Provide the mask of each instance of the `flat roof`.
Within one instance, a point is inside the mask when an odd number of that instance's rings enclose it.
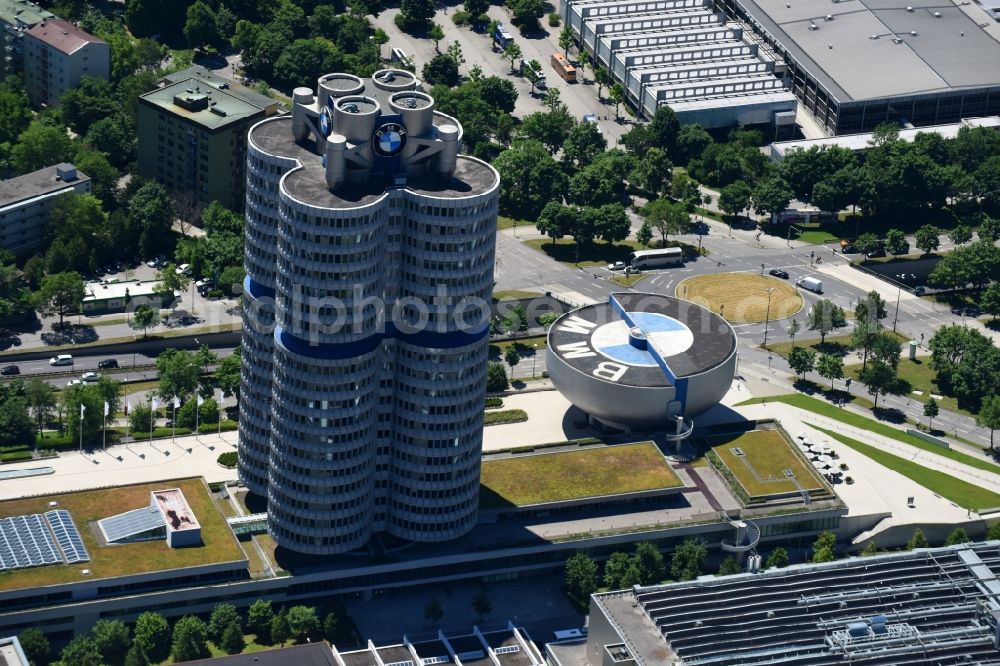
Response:
[[[201,65],[193,65],[193,66],[164,75],[162,81],[165,86],[193,79],[198,80],[217,89],[225,90],[230,94],[260,109],[269,109],[277,106],[278,101],[260,93],[237,82],[229,80],[217,75]]]
[[[1000,44],[956,4],[928,0],[737,0],[771,37],[785,48],[794,60],[841,102],[1000,86]]]
[[[767,570],[761,573],[702,577],[694,581],[597,594],[592,596],[592,607],[605,614],[634,657],[642,663],[711,663],[723,666],[783,663],[792,666],[819,666],[852,663],[877,664],[1000,664],[989,623],[981,620],[980,610],[995,616],[999,611],[1000,540],[845,559],[821,564],[803,564]]]
[[[127,281],[129,282],[91,283],[85,285],[87,295],[83,302],[100,301],[114,299],[125,298],[127,290],[129,298],[154,296],[156,281]]]
[[[862,151],[868,148],[873,137],[873,133],[862,133],[815,139],[807,139],[778,142],[771,144],[772,158],[781,159],[790,152],[797,150],[808,150],[814,147],[829,147],[836,146],[846,148],[853,151]],[[1000,115],[982,118],[970,118],[957,123],[906,129],[900,130],[898,135],[901,140],[911,142],[921,133],[932,133],[937,134],[947,139],[954,139],[962,127],[984,127],[1000,129]]]
[[[72,164],[66,163],[51,166],[20,176],[0,181],[0,208],[2,208],[25,201],[31,198],[74,187],[91,179],[77,169],[75,178],[71,180],[61,180],[57,175],[59,170],[76,169]]]
[[[57,18],[42,20],[27,31],[29,35],[65,54],[72,54],[90,44],[107,44],[104,41],[81,29],[68,21]]]
[[[33,25],[43,20],[55,18],[56,16],[36,3],[27,0],[0,0],[0,20],[11,25]]]
[[[189,120],[207,129],[215,130],[243,120],[265,114],[262,108],[227,90],[222,90],[199,79],[192,77],[151,91],[139,97],[142,102],[158,108],[175,116]],[[208,105],[200,110],[188,110],[175,103],[175,96],[186,97],[208,97]]]
[[[200,525],[194,513],[188,504],[182,491],[177,488],[152,491],[152,495],[156,505],[165,518],[168,531],[178,531],[200,529]]]

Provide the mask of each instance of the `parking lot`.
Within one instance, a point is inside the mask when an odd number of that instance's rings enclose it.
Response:
[[[491,6],[488,12],[490,18],[504,24],[522,50],[522,57],[527,60],[534,59],[541,63],[547,86],[560,90],[560,100],[566,105],[571,116],[578,120],[587,114],[594,114],[609,144],[614,145],[631,126],[626,122],[619,124],[614,121],[614,106],[597,102],[597,86],[593,84],[593,70],[588,66],[585,77],[578,75],[578,83],[568,83],[561,79],[550,64],[551,54],[562,51],[558,46],[558,36],[562,27],[550,28],[544,16],[541,21],[542,29],[528,37],[522,36],[512,24],[506,7]],[[437,14],[434,21],[442,27],[445,37],[438,45],[442,53],[455,40],[461,47],[465,63],[459,67],[462,74],[467,75],[472,66],[478,64],[486,76],[498,76],[512,80],[519,94],[514,113],[518,118],[534,112],[547,110],[542,101],[544,91],[531,94],[532,85],[525,77],[512,73],[510,60],[505,59],[499,49],[494,50],[491,37],[484,32],[474,32],[470,26],[456,26],[451,18],[460,5],[445,8]],[[399,30],[393,22],[399,8],[384,10],[373,22],[390,36],[388,47],[401,48],[411,58],[419,75],[424,65],[436,55],[433,41],[414,37]],[[575,61],[575,54],[571,49],[570,60]]]

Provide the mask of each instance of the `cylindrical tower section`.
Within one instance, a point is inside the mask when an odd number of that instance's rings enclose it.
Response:
[[[335,345],[357,341],[381,333],[384,247],[381,231],[387,223],[387,196],[383,195],[367,205],[338,208],[315,205],[298,198],[316,192],[332,204],[340,201],[326,191],[325,171],[313,169],[297,169],[288,173],[281,181],[276,292],[278,325],[287,333],[315,345]]]
[[[422,542],[436,542],[457,538],[470,530],[477,521],[483,418],[488,350],[484,334],[466,336],[470,344],[447,348],[431,348],[403,338],[396,343],[396,390],[394,403],[393,444],[389,481],[387,530],[399,538]],[[441,337],[442,342],[454,344],[458,336]]]
[[[407,91],[393,94],[389,101],[390,110],[402,116],[403,122],[410,136],[422,137],[428,133],[432,125],[434,101],[432,97],[426,93],[415,91]]]
[[[344,73],[325,74],[319,78],[317,83],[318,103],[319,108],[328,107],[332,109],[333,105],[329,101],[331,97],[335,99],[350,95],[360,95],[364,90],[365,86],[363,81],[356,76]]]
[[[436,170],[439,175],[446,178],[450,178],[454,173],[457,165],[457,161],[460,148],[460,131],[458,127],[454,125],[443,125],[438,128],[438,137],[444,144],[436,162]]]
[[[268,526],[270,533],[279,545],[301,553],[323,555],[346,552],[362,546],[371,537],[374,511],[375,429],[378,405],[378,374],[381,356],[377,347],[364,353],[346,349],[313,348],[281,335],[279,330],[276,346],[272,410],[273,435],[269,477]]]
[[[351,95],[337,100],[334,105],[334,123],[337,133],[342,134],[351,142],[357,144],[367,144],[370,140],[373,133],[376,121],[382,111],[378,102],[374,98],[358,95]]]
[[[375,72],[372,76],[372,80],[376,87],[380,89],[392,92],[410,90],[414,90],[417,85],[417,80],[413,73],[400,69],[383,69]]]
[[[314,102],[315,98],[312,90],[306,87],[296,87],[293,92],[293,106],[292,113],[293,121],[292,128],[293,136],[296,141],[303,141],[308,135],[309,131],[306,121],[306,111],[305,107],[310,105]]]

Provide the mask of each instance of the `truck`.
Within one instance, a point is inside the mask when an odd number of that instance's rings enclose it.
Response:
[[[532,83],[533,87],[543,91],[546,87],[545,75],[541,71],[541,64],[534,60],[529,60],[521,59],[519,69],[520,74]]]
[[[821,280],[811,277],[804,277],[799,279],[796,283],[797,286],[813,292],[817,294],[822,294],[823,290],[823,283]]]
[[[493,41],[498,45],[501,50],[505,49],[508,45],[514,41],[513,36],[504,28],[503,24],[498,23],[493,34]]]

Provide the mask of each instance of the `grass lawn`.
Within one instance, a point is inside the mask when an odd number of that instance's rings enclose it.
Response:
[[[501,290],[493,293],[492,300],[497,301],[504,300],[517,299],[532,298],[542,296],[540,292],[521,290]]]
[[[82,537],[92,561],[79,565],[51,565],[0,573],[0,591],[77,582],[81,580],[80,568],[91,569],[90,580],[208,564],[243,560],[244,555],[202,479],[187,479],[55,495],[0,502],[0,518],[49,511],[49,501],[58,501],[59,507],[69,511]],[[100,546],[91,523],[99,519],[149,505],[151,490],[179,487],[202,527],[203,546],[171,550],[164,541],[153,541],[122,545]]]
[[[716,313],[722,312],[729,322],[763,322],[768,312],[768,289],[774,289],[770,299],[769,316],[772,321],[794,315],[803,308],[803,299],[796,289],[784,281],[770,277],[741,272],[737,273],[709,274],[688,278],[677,285],[675,295],[705,307]]]
[[[680,486],[681,482],[652,442],[595,448],[585,450],[542,454],[484,461],[482,467],[480,504],[482,508],[500,508],[514,505],[519,506]]]
[[[810,244],[825,244],[840,241],[838,236],[822,229],[805,229],[797,236],[796,240]]]
[[[821,343],[819,338],[799,339],[795,340],[795,346],[803,346],[820,354],[827,353],[844,356],[851,351],[851,335],[826,335],[825,342]],[[792,341],[769,344],[767,350],[786,358],[793,347]],[[896,337],[901,344],[907,343],[910,339],[896,332]]]
[[[632,252],[643,249],[641,244],[633,240],[627,240],[614,244],[598,242],[580,248],[579,261],[577,261],[577,245],[575,241],[571,240],[558,241],[554,243],[550,238],[523,240],[526,245],[544,253],[554,260],[567,264],[581,267],[604,266],[612,262],[621,261],[627,262]]]
[[[498,216],[497,221],[497,228],[500,230],[516,227],[529,227],[534,228],[534,224],[526,220],[516,220],[516,219],[504,216]]]
[[[737,404],[737,406],[773,402],[781,402],[797,408],[899,441],[925,451],[951,459],[984,471],[1000,474],[1000,466],[974,456],[950,449],[942,448],[887,425],[809,396],[794,394],[787,394],[765,398],[754,398]]]
[[[151,381],[133,382],[122,384],[123,392],[126,394],[132,394],[150,391],[156,391],[159,387],[159,380],[149,380]]]
[[[720,213],[715,211],[711,211],[707,209],[698,207],[695,211],[698,215],[711,219],[718,221],[724,221],[724,215]]]
[[[127,319],[124,317],[119,318],[114,318],[104,319],[90,322],[89,321],[87,325],[98,327],[101,326],[123,324],[127,323]]]
[[[649,276],[650,275],[636,274],[629,275],[616,275],[610,279],[612,281],[627,288],[630,288],[640,281]]]
[[[507,409],[509,410],[493,411],[487,412],[484,417],[484,426],[514,423],[521,422],[528,420],[527,414],[524,410],[518,409]]]
[[[794,492],[800,489],[809,490],[820,490],[824,487],[813,469],[793,448],[778,430],[762,430],[745,433],[720,445],[714,445],[712,450],[716,453],[751,498],[775,494]],[[794,481],[785,475],[784,469],[790,469],[794,475]],[[737,456],[734,452],[735,447],[741,449],[745,455]]]
[[[930,366],[929,357],[919,358],[912,362],[906,355],[899,360],[898,377],[902,384],[902,388],[907,397],[925,403],[930,399],[932,393],[943,396],[937,401],[940,408],[963,414],[972,417],[976,415],[959,407],[957,401],[954,397],[942,394],[936,383],[937,378],[935,373]],[[862,368],[862,364],[853,364],[845,367],[845,377],[857,379]],[[913,390],[923,391],[921,395],[913,394]]]
[[[547,345],[547,336],[535,336],[521,339],[498,341],[494,341],[489,344],[489,359],[495,361],[503,361],[503,357],[509,347],[515,347],[522,359],[522,363],[526,359],[530,362],[531,355],[535,353],[537,345],[537,353],[543,353]]]
[[[918,463],[899,457],[845,436],[814,426],[827,435],[882,465],[903,475],[922,486],[964,508],[978,510],[1000,506],[1000,494],[990,491],[944,473],[924,467]]]

